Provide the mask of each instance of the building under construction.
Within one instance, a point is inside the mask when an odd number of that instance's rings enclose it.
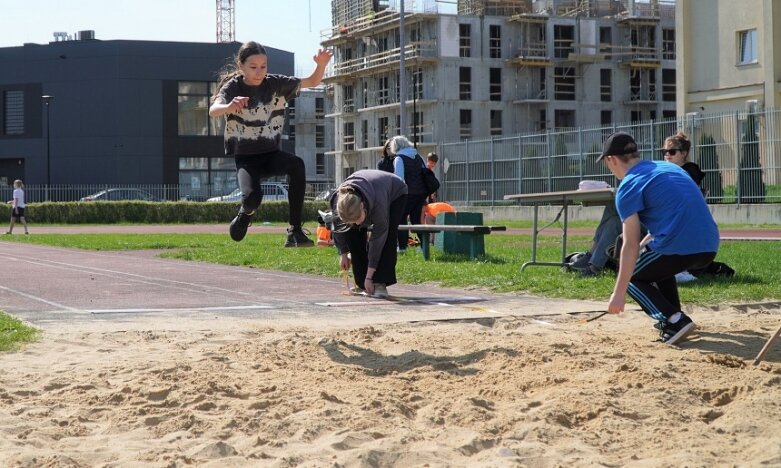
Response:
[[[674,0],[462,0],[450,5],[434,0],[405,0],[402,36],[400,0],[332,0],[332,28],[324,34],[322,45],[334,49],[334,61],[328,75],[329,115],[334,117],[336,181],[358,169],[375,167],[383,142],[392,135],[404,134],[415,140],[421,153],[433,150],[440,143],[565,127],[602,125],[675,116],[675,59]],[[399,74],[403,43],[405,74]]]

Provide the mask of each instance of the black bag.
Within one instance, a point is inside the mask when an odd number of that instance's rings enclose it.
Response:
[[[735,274],[735,270],[730,267],[726,264],[721,262],[713,261],[705,267],[700,269],[693,270],[689,270],[690,273],[698,278],[704,276],[712,276],[733,277]]]

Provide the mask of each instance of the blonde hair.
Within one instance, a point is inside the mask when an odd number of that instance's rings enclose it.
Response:
[[[691,147],[691,143],[687,135],[683,131],[678,131],[676,134],[665,139],[665,143],[669,143],[677,145],[681,151],[689,153]]]
[[[401,149],[412,147],[411,143],[405,136],[399,135],[395,136],[391,139],[390,146],[390,153],[396,155]]]
[[[24,186],[23,181],[19,179],[16,179],[14,182],[14,186],[17,186],[17,184],[19,188],[23,188]]]
[[[355,223],[361,216],[363,210],[361,197],[356,191],[354,187],[347,185],[339,188],[337,194],[336,211],[341,220],[345,223]]]

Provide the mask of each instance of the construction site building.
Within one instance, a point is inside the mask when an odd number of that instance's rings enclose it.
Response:
[[[454,6],[434,0],[404,1],[404,34],[400,35],[400,1],[360,0],[332,0],[332,28],[324,32],[322,45],[334,50],[334,60],[325,79],[330,117],[334,118],[334,154],[337,182],[357,169],[374,168],[386,138],[402,133],[415,142],[421,155],[436,149],[438,143],[487,138],[557,128],[599,126],[613,123],[675,117],[675,3],[671,0],[459,0]],[[401,93],[400,63],[403,38],[406,85]],[[407,128],[400,129],[402,108]]]

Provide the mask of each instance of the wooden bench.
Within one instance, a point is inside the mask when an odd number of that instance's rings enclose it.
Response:
[[[430,257],[430,242],[429,235],[433,233],[444,232],[457,232],[464,233],[468,239],[470,252],[470,259],[474,259],[478,257],[477,247],[479,236],[483,236],[489,234],[494,231],[506,231],[506,226],[463,225],[442,225],[418,224],[416,225],[399,225],[398,230],[405,230],[418,233],[420,238],[422,252],[427,261]]]

